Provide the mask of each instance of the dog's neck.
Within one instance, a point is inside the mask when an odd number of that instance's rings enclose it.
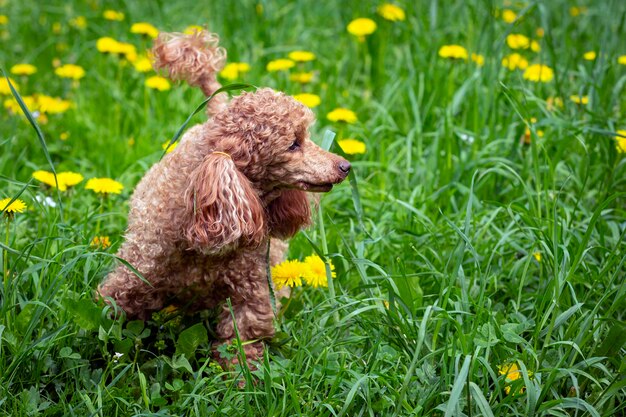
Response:
[[[257,187],[254,187],[258,190],[258,194],[265,207],[266,207],[273,201],[280,196],[284,189],[275,188],[270,190],[262,190]]]

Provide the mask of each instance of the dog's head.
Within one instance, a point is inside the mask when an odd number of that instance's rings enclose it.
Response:
[[[269,232],[273,237],[288,238],[310,222],[311,212],[306,192],[326,192],[347,177],[351,167],[348,161],[322,149],[311,140],[308,130],[314,120],[312,111],[291,97],[264,87],[252,93],[244,93],[232,99],[226,108],[216,114],[210,122],[212,149],[192,175],[192,180],[186,194],[191,221],[185,236],[196,245],[217,253],[227,246],[259,243]]]
[[[351,168],[350,163],[341,157],[323,150],[310,139],[309,127],[314,123],[314,116],[311,110],[291,97],[268,88],[264,88],[251,93],[244,93],[232,99],[227,108],[215,116],[213,122],[216,128],[220,130],[219,141],[216,145],[217,149],[230,154],[239,168],[254,185],[263,192],[279,189],[296,189],[313,192],[327,192],[336,184],[344,180]]]

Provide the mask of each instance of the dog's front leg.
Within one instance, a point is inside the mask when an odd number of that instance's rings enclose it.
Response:
[[[244,350],[248,364],[262,357],[264,348],[262,340],[270,338],[274,335],[273,314],[270,300],[267,276],[266,255],[262,249],[251,252],[245,252],[230,262],[222,278],[229,288],[232,311],[228,304],[223,305],[219,323],[217,327],[217,335],[225,342],[232,342],[236,337],[234,326],[235,322],[240,340],[244,343]],[[228,364],[224,358],[217,357],[223,366]]]

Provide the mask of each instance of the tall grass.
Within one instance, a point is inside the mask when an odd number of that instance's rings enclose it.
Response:
[[[376,14],[376,2],[269,2],[135,2],[5,3],[0,10],[10,21],[0,28],[0,64],[6,72],[15,63],[28,62],[39,67],[35,76],[12,76],[22,96],[39,93],[71,99],[76,107],[64,114],[32,119],[40,133],[21,114],[0,113],[0,199],[19,196],[30,208],[9,223],[8,244],[0,243],[9,273],[3,277],[0,306],[0,410],[3,415],[104,415],[527,416],[609,416],[626,414],[625,343],[626,277],[626,159],[616,149],[615,130],[626,129],[626,66],[617,64],[617,55],[623,55],[625,5],[619,1],[573,3],[563,0],[512,5],[520,20],[510,25],[494,15],[504,4],[485,0],[445,2],[419,0],[400,4],[407,12],[406,22],[389,23]],[[110,308],[93,304],[93,289],[117,261],[113,254],[123,238],[128,199],[134,185],[163,152],[161,144],[172,137],[203,98],[200,92],[182,85],[160,93],[144,88],[145,75],[95,50],[95,39],[107,35],[145,48],[151,42],[129,33],[130,23],[147,20],[163,30],[181,30],[189,24],[204,24],[220,34],[231,60],[249,62],[253,68],[239,82],[319,94],[322,99],[313,136],[320,141],[326,129],[367,142],[367,153],[350,157],[354,167],[349,180],[322,198],[316,225],[291,241],[290,258],[301,258],[317,251],[337,268],[331,289],[296,288],[276,321],[277,332],[257,370],[222,371],[210,358],[213,316],[209,312],[190,317],[160,313],[147,323],[110,320]],[[59,195],[31,180],[33,170],[52,168],[57,171],[74,170],[88,177],[111,176],[126,185],[122,195],[101,199],[81,186]],[[521,52],[533,62],[543,62],[556,70],[553,82],[535,85],[501,66],[509,33],[522,33],[541,42],[540,53]],[[316,52],[316,81],[303,87],[264,69],[267,62],[297,48]],[[459,44],[485,56],[485,65],[439,58],[436,51],[444,44]],[[53,75],[53,59],[81,64],[88,73],[77,88]],[[374,17],[379,28],[361,44],[344,30],[355,17]],[[324,117],[334,107],[349,107],[360,116],[356,125],[335,126]],[[100,16],[106,7],[125,12],[124,22],[108,22]],[[110,236],[112,248],[94,248],[89,244],[95,235]],[[589,95],[589,105],[577,105],[568,99],[571,94]],[[86,16],[87,28],[77,29],[68,23],[78,15]],[[509,382],[501,370],[514,363],[520,370]],[[57,199],[57,208],[37,201],[37,196]],[[548,97],[562,97],[563,107],[548,106]],[[583,52],[598,51],[596,61],[584,61]],[[534,33],[539,26],[546,32],[542,39]],[[530,144],[522,142],[528,128]],[[582,13],[572,17],[572,5]]]

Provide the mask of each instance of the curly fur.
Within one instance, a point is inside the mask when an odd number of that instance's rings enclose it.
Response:
[[[244,245],[259,245],[264,237],[265,223],[262,203],[245,177],[236,167],[234,163],[226,153],[212,152],[206,156],[202,162],[191,174],[190,182],[185,193],[187,219],[184,234],[191,246],[206,253],[219,253],[226,247],[240,242]]]
[[[217,73],[224,68],[227,54],[225,49],[218,46],[219,38],[216,34],[205,31],[198,31],[189,36],[179,33],[171,33],[161,32],[155,41],[152,53],[154,58],[153,67],[158,71],[164,68],[172,80],[186,80],[190,85],[200,87],[206,96],[210,96],[222,86],[216,79]],[[214,114],[225,107],[227,100],[226,94],[221,93],[212,99],[207,108],[208,115]]]
[[[270,203],[268,211],[268,219],[272,237],[281,239],[285,239],[295,235],[300,227],[309,225],[311,218],[311,211],[309,199],[305,191],[292,189],[290,190],[285,190],[274,200]]]
[[[313,112],[291,97],[264,87],[252,93],[245,92],[234,98],[206,122],[190,129],[182,138],[178,147],[150,169],[137,186],[131,198],[125,241],[117,254],[141,272],[145,282],[123,264],[112,271],[98,289],[100,295],[126,312],[129,318],[146,319],[169,303],[185,306],[190,310],[214,308],[230,297],[239,334],[243,340],[257,340],[246,347],[249,361],[255,359],[264,351],[260,340],[272,336],[274,331],[267,276],[267,251],[270,244],[270,261],[273,265],[283,259],[287,246],[281,239],[287,239],[312,221],[307,191],[325,192],[347,177],[350,166],[343,158],[323,150],[310,140],[308,130],[314,119]],[[157,67],[168,67],[172,78],[183,78],[201,87],[209,80],[214,80],[218,65],[212,64],[217,53],[216,37],[204,33],[188,36],[162,34],[156,42]],[[230,310],[223,306],[216,334],[224,341],[234,338],[234,328]]]

